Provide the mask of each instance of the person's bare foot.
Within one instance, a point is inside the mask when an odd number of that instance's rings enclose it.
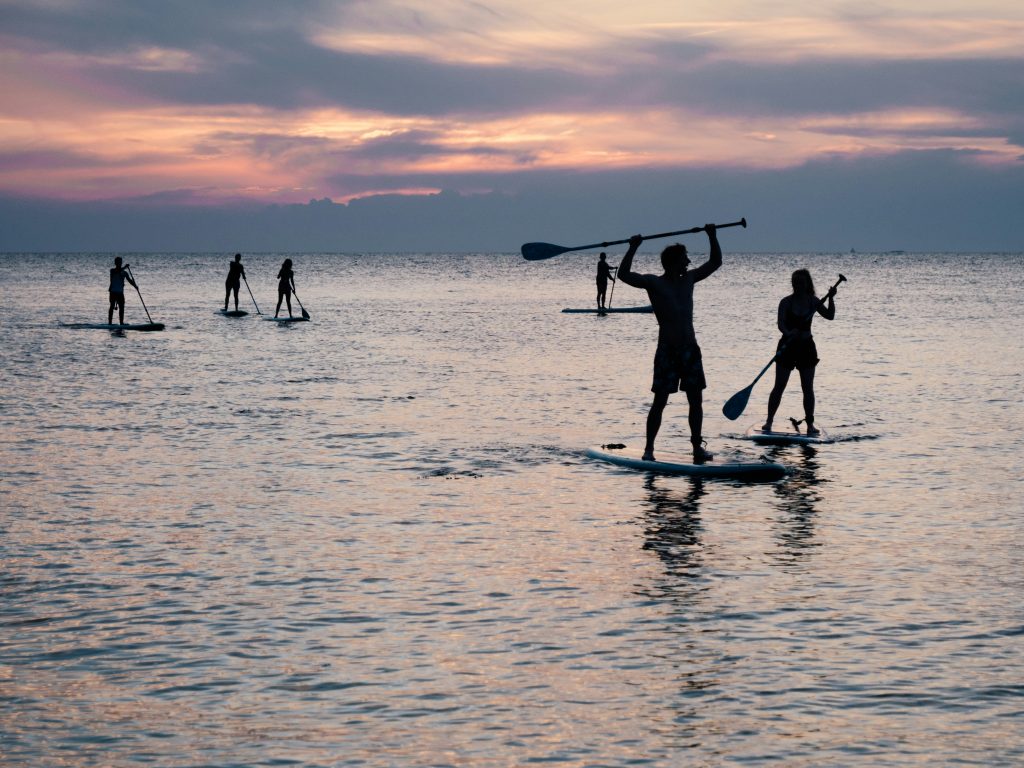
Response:
[[[694,443],[693,448],[693,464],[701,465],[713,460],[713,454],[710,452],[704,449],[702,442],[700,443]]]

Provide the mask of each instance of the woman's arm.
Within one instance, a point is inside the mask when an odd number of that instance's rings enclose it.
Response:
[[[789,335],[791,331],[788,327],[785,321],[787,307],[791,297],[785,297],[780,301],[778,306],[777,325],[780,332],[785,336]]]
[[[834,288],[828,292],[825,301],[819,301],[817,305],[817,312],[824,318],[828,320],[834,319],[835,313],[834,296],[836,292]]]

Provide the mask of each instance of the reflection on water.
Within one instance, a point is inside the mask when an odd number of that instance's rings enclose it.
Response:
[[[649,475],[644,485],[647,496],[644,512],[645,549],[656,553],[663,563],[667,574],[674,577],[695,577],[704,563],[701,541],[700,499],[706,494],[705,481],[698,479],[691,480],[688,488],[683,494],[674,488],[659,484],[659,479]]]
[[[770,554],[775,563],[785,566],[796,565],[809,558],[820,544],[815,538],[816,522],[819,514],[818,507],[822,500],[821,485],[824,481],[819,477],[818,447],[813,445],[773,446],[766,454],[771,460],[787,464],[791,473],[785,481],[774,485],[779,515],[772,527],[772,534],[779,547]]]

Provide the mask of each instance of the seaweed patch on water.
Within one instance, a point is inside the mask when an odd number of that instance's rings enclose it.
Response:
[[[837,435],[833,433],[827,442],[832,443],[857,442],[881,439],[882,435],[876,434],[859,434]]]
[[[472,479],[484,477],[482,474],[469,470],[458,470],[448,467],[439,467],[420,476],[426,478],[441,478],[449,480],[455,480],[468,478]]]
[[[338,377],[329,375],[323,375],[321,376],[312,376],[289,379],[285,379],[285,383],[290,384],[328,383],[333,383],[339,381]]]

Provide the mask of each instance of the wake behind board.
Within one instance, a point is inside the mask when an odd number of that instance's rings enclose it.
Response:
[[[586,456],[626,468],[658,474],[714,478],[729,478],[757,482],[768,482],[778,480],[786,474],[786,468],[781,464],[765,461],[712,461],[705,464],[697,464],[689,463],[682,457],[659,453],[663,457],[655,461],[646,461],[642,459],[642,450],[607,446],[587,448]]]
[[[563,313],[588,313],[595,314],[618,313],[653,313],[653,308],[650,304],[645,306],[614,307],[600,310],[596,308],[565,308],[560,311]]]
[[[242,310],[222,310],[216,310],[215,314],[227,317],[235,318],[247,316],[249,312]]]
[[[89,323],[69,323],[61,321],[58,323],[63,327],[75,329],[99,329],[111,331],[162,331],[166,326],[162,323],[117,324]]]
[[[301,316],[285,317],[278,317],[264,316],[264,320],[282,323],[305,322],[309,319]]]
[[[763,445],[819,444],[828,442],[828,436],[824,430],[820,430],[818,435],[806,435],[795,430],[785,431],[763,431],[759,425],[752,425],[742,437],[755,443]]]

